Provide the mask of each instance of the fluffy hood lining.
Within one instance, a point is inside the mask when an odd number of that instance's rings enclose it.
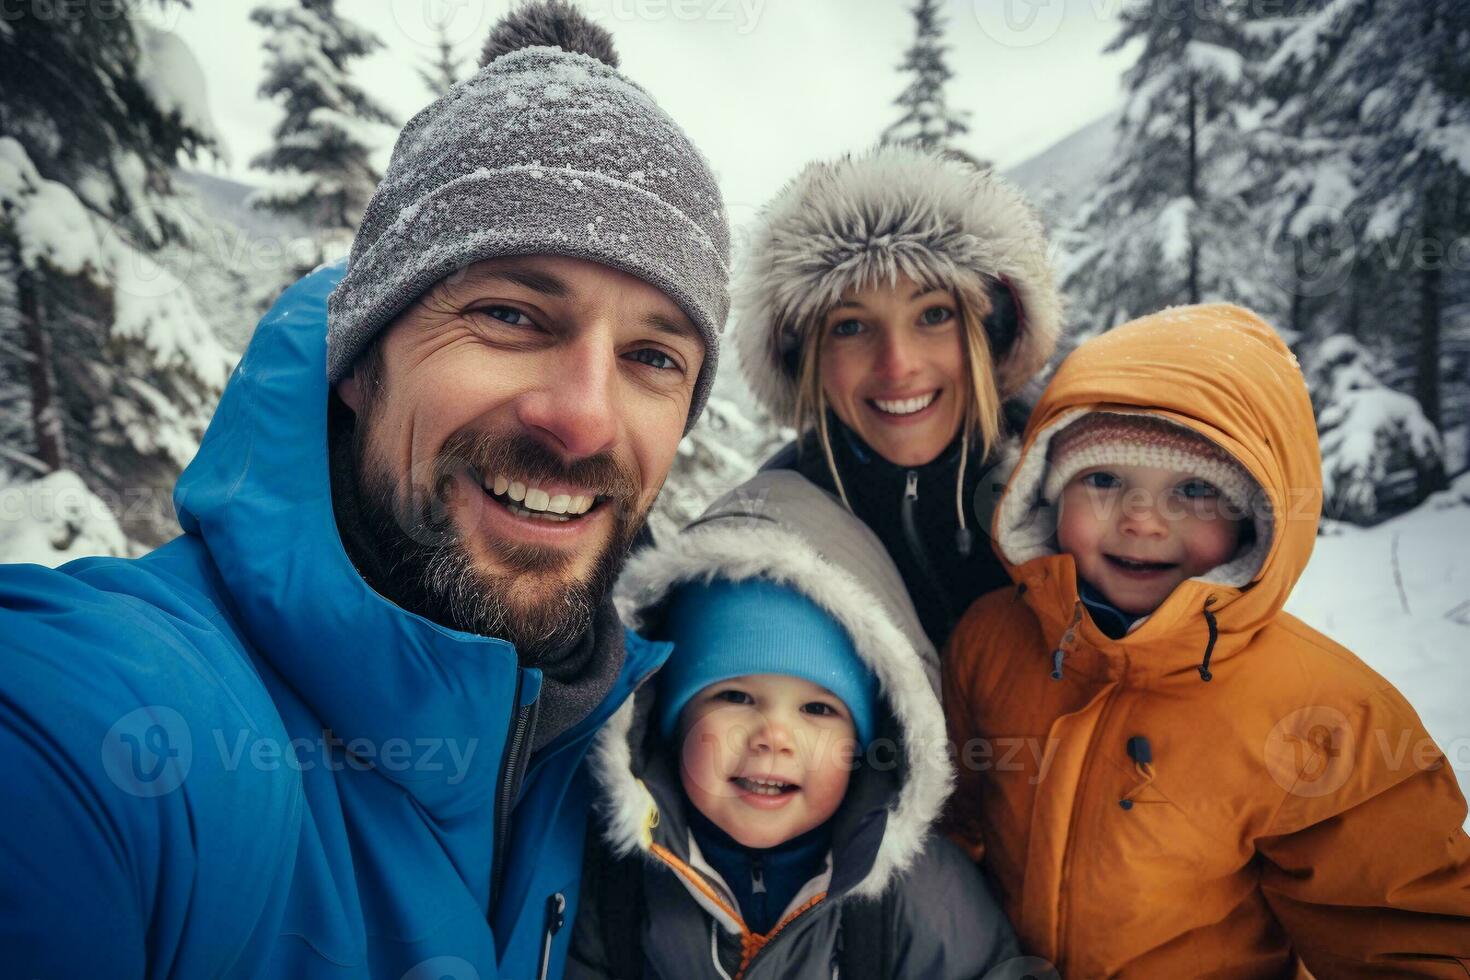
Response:
[[[1002,559],[1010,565],[1018,567],[1034,559],[1059,553],[1056,538],[1058,510],[1057,502],[1045,500],[1042,490],[1046,478],[1050,443],[1068,425],[1097,410],[1084,408],[1062,413],[1040,430],[1018,464],[995,518],[996,541]],[[1275,522],[1265,493],[1254,494],[1252,513],[1254,540],[1231,559],[1194,579],[1205,583],[1242,589],[1260,574],[1271,548]],[[1169,417],[1151,412],[1109,408],[1106,413],[1145,415],[1176,426],[1202,438],[1206,437]]]
[[[847,571],[821,558],[803,537],[769,521],[741,519],[748,515],[728,514],[685,532],[668,543],[635,556],[623,574],[624,609],[635,629],[645,625],[644,613],[659,606],[671,590],[684,582],[707,582],[717,577],[738,581],[759,577],[798,589],[840,622],[853,638],[858,654],[877,676],[885,701],[902,736],[902,784],[889,806],[884,834],[870,870],[850,891],[855,895],[875,895],[918,856],[953,786],[943,715],[920,657],[885,611]],[[605,838],[619,855],[648,849],[657,810],[652,794],[633,774],[635,704],[630,703],[618,712],[599,737],[592,759],[592,770],[602,791],[606,811]]]

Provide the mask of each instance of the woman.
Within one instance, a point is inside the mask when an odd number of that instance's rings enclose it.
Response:
[[[771,415],[801,435],[765,467],[795,470],[838,497],[878,535],[899,568],[930,641],[939,649],[970,601],[1010,581],[988,545],[989,504],[1005,474],[997,470],[1008,433],[1024,423],[1024,408],[1001,408],[1046,364],[1060,331],[1061,303],[1051,278],[1044,232],[1032,208],[1012,185],[960,158],[887,146],[859,156],[810,165],[763,210],[739,291],[735,340],[745,378]]]

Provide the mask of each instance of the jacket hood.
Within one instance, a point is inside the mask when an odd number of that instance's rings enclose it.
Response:
[[[344,550],[334,516],[328,462],[326,340],[326,299],[344,271],[340,263],[318,270],[287,291],[261,322],[228,384],[197,455],[176,484],[175,502],[183,529],[203,538],[250,643],[340,739],[365,738],[380,746],[395,737],[477,738],[502,727],[508,691],[516,690],[517,660],[513,646],[504,640],[454,631],[401,608],[376,593],[362,578]],[[383,771],[428,806],[478,806],[494,788],[500,760],[475,757],[466,779],[453,784],[449,773]]]
[[[1148,654],[1134,659],[1135,666],[1166,672],[1199,663],[1199,649],[1178,642],[1179,631],[1220,633],[1213,657],[1221,661],[1280,612],[1311,556],[1321,510],[1320,458],[1311,403],[1296,358],[1273,329],[1252,312],[1226,303],[1171,308],[1131,322],[1084,343],[1061,364],[1035,411],[1023,439],[1021,459],[997,507],[993,527],[997,552],[1052,635],[1061,632],[1078,603],[1073,558],[1056,553],[1054,507],[1041,496],[1050,439],[1078,417],[1091,412],[1146,413],[1189,429],[1224,449],[1249,473],[1260,489],[1251,511],[1257,531],[1255,543],[1229,563],[1181,584],[1165,602],[1121,641],[1111,642],[1089,626],[1088,639],[1106,650],[1135,645]]]
[[[858,654],[877,676],[884,706],[874,744],[896,745],[894,767],[859,766],[834,822],[834,856],[829,894],[876,895],[920,854],[954,782],[947,755],[945,722],[935,691],[937,659],[920,626],[898,574],[876,536],[833,498],[794,472],[774,471],[762,474],[718,502],[676,537],[633,557],[619,582],[620,602],[633,625],[656,634],[663,601],[680,583],[762,578],[797,589],[829,613],[850,633]],[[656,770],[667,753],[652,731],[653,686],[648,684],[602,731],[590,761],[603,796],[606,840],[617,855],[649,850],[657,842],[684,858],[688,850],[677,773]],[[877,758],[870,744],[867,759]]]
[[[1020,192],[1006,180],[963,162],[910,148],[881,147],[860,155],[807,165],[760,213],[744,269],[735,285],[735,343],[744,376],[763,406],[778,420],[791,420],[796,406],[795,366],[788,355],[797,347],[799,326],[824,313],[848,290],[896,280],[899,275],[964,293],[987,294],[997,281],[1010,289],[1019,309],[1016,335],[997,344],[995,375],[1002,399],[1013,396],[1050,358],[1062,326],[1062,301],[1054,284],[1042,224]]]

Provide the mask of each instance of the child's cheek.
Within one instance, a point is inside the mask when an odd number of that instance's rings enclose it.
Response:
[[[684,737],[681,753],[681,775],[687,794],[694,798],[719,796],[728,789],[724,778],[722,732],[718,726],[702,720],[690,727]]]
[[[808,772],[807,795],[811,806],[820,820],[825,820],[835,813],[846,794],[851,774],[850,767],[851,751],[842,752],[834,748],[828,752],[823,764]]]

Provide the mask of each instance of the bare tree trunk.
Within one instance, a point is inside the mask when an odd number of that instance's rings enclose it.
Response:
[[[1192,73],[1188,82],[1188,144],[1187,167],[1187,194],[1192,203],[1187,290],[1189,303],[1196,304],[1200,302],[1200,248],[1192,226],[1197,219],[1199,209],[1197,108],[1196,103],[1196,81]]]
[[[31,393],[31,413],[37,449],[36,456],[53,471],[68,468],[62,413],[57,394],[51,339],[42,322],[41,302],[35,273],[17,261],[17,295],[21,330],[28,353],[27,370]]]
[[[1415,394],[1427,419],[1439,430],[1442,425],[1439,375],[1441,320],[1443,302],[1442,263],[1437,254],[1424,260],[1418,276],[1419,338],[1416,363]],[[1439,229],[1435,227],[1433,201],[1427,210],[1422,232],[1426,243],[1439,241]]]

